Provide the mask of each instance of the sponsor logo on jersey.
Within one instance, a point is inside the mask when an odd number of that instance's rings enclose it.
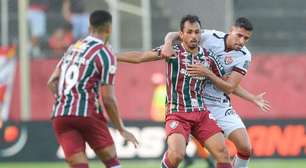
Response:
[[[224,59],[225,64],[228,65],[232,63],[233,61],[233,60],[232,56],[228,55],[226,55]]]
[[[244,62],[243,68],[248,69],[250,63],[251,62],[247,60],[247,61]]]
[[[109,69],[109,73],[111,74],[115,74],[117,67],[115,65],[111,65]]]
[[[170,128],[174,129],[178,126],[179,122],[177,121],[171,121],[169,125]]]
[[[201,76],[197,76],[191,77],[189,73],[186,69],[182,69],[181,68],[180,73],[188,77],[190,77],[194,79],[201,80],[205,80],[206,78]]]
[[[234,115],[237,113],[232,109],[228,109],[227,111],[226,109],[225,116]]]

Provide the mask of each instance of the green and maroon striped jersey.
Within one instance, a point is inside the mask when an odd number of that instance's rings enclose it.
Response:
[[[166,71],[167,83],[167,113],[182,112],[193,112],[206,111],[206,107],[204,104],[204,89],[205,77],[191,77],[187,70],[188,65],[195,64],[203,64],[203,66],[210,67],[209,52],[205,49],[201,47],[198,48],[198,54],[194,55],[186,50],[183,46],[183,44],[174,45],[174,49],[176,53],[176,57],[171,57],[166,60],[167,64],[167,73]]]
[[[60,70],[60,74],[58,86],[58,96],[53,107],[52,117],[65,116],[81,116],[83,117],[90,116],[94,113],[101,113],[102,109],[99,100],[99,89],[100,85],[113,84],[116,70],[117,63],[116,59],[109,49],[104,44],[101,40],[91,36],[89,36],[81,40],[70,46],[57,66]]]

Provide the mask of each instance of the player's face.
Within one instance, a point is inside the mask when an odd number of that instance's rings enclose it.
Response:
[[[198,22],[191,23],[188,21],[187,20],[184,24],[183,32],[182,30],[180,33],[180,39],[181,37],[183,44],[184,42],[185,47],[187,47],[192,50],[199,46],[198,45],[200,40],[200,26]]]
[[[230,31],[229,34],[228,38],[227,43],[228,48],[234,50],[239,50],[247,43],[250,38],[252,34],[252,32],[245,29],[241,27],[237,27],[233,26]]]

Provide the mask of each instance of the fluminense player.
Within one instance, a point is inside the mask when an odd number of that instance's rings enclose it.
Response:
[[[199,46],[201,31],[201,24],[198,17],[193,15],[188,15],[183,17],[180,24],[180,32],[179,34],[182,39],[182,43],[174,46],[177,57],[167,58],[166,63],[167,74],[166,72],[167,94],[166,121],[165,125],[168,148],[164,155],[162,162],[162,168],[177,168],[184,157],[186,149],[186,145],[189,139],[190,133],[195,138],[203,145],[207,146],[207,147],[215,158],[217,162],[217,168],[232,168],[228,152],[225,145],[225,140],[220,128],[217,126],[215,121],[206,108],[204,104],[204,99],[203,90],[205,81],[203,77],[191,77],[187,70],[188,66],[197,63],[209,66],[209,52],[205,49]],[[163,59],[160,55],[160,49],[152,51],[140,52],[135,51],[118,54],[117,59],[123,62],[138,63]]]
[[[55,69],[49,80],[48,85],[49,89],[56,95],[55,103],[53,108],[52,123],[57,140],[64,150],[65,158],[71,168],[88,168],[88,161],[85,152],[85,143],[87,142],[107,168],[120,168],[120,164],[116,152],[113,140],[108,129],[107,122],[102,112],[101,106],[99,102],[99,95],[101,95],[106,112],[115,127],[125,139],[137,145],[137,141],[133,135],[125,129],[124,125],[118,111],[115,93],[114,85],[117,61],[112,53],[106,45],[112,30],[111,26],[112,18],[108,11],[97,10],[90,14],[90,35],[85,38],[78,41],[70,46]]]
[[[229,94],[234,93],[243,98],[254,103],[264,111],[268,111],[270,108],[269,104],[263,97],[264,93],[255,96],[239,86],[239,84],[246,74],[251,60],[251,54],[245,46],[252,34],[253,26],[247,18],[242,17],[237,19],[234,25],[233,25],[228,33],[224,33],[216,30],[206,30],[202,31],[200,45],[213,53],[210,58],[212,63],[216,65],[210,70],[199,64],[189,65],[188,70],[191,76],[204,76],[209,79],[205,85],[204,101],[210,111],[225,134],[235,145],[238,151],[238,152],[233,161],[233,166],[236,168],[244,168],[248,167],[248,163],[252,152],[251,144],[244,124],[239,116],[232,107]],[[172,42],[179,37],[179,32],[172,32],[167,34],[164,47],[161,54],[166,57],[170,57],[175,53],[172,50]]]

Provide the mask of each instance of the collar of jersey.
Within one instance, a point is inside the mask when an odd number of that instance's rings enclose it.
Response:
[[[88,39],[89,39],[100,42],[100,43],[104,44],[104,41],[95,37],[94,37],[90,35],[85,38]]]

